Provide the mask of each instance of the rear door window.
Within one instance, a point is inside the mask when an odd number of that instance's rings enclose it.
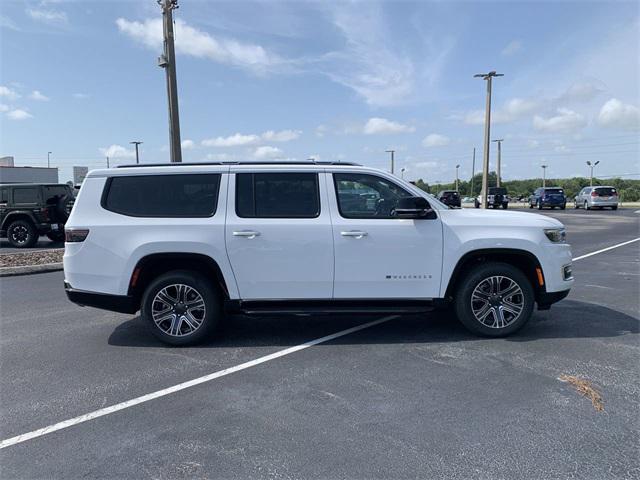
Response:
[[[320,199],[317,173],[288,172],[284,173],[236,173],[236,214],[242,218],[314,218],[320,215]]]
[[[162,175],[121,176],[112,177],[108,180],[102,200],[102,206],[107,210],[125,215],[139,217],[179,217],[192,218],[213,216],[216,212],[220,180],[220,174],[170,174]]]

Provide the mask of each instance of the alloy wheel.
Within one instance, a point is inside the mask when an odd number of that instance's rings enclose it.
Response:
[[[171,284],[161,289],[155,296],[152,303],[152,317],[155,324],[162,332],[168,335],[176,337],[183,337],[191,334],[200,328],[204,321],[206,314],[205,301],[201,294],[194,288],[190,286],[182,284]]]
[[[24,225],[18,225],[11,229],[11,236],[14,242],[19,244],[23,244],[27,242],[29,238],[29,231]]]
[[[476,320],[485,326],[492,328],[504,328],[511,324],[518,319],[524,308],[524,295],[522,290],[518,284],[510,278],[505,276],[492,276],[480,281],[473,291],[471,297],[471,306],[472,312]]]

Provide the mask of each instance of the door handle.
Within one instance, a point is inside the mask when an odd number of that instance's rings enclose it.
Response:
[[[241,237],[245,237],[251,239],[252,239],[260,235],[260,232],[254,231],[242,230],[244,231],[233,231],[233,236]]]
[[[347,237],[353,237],[357,239],[360,239],[368,235],[368,233],[363,231],[343,231],[342,230],[341,235]]]

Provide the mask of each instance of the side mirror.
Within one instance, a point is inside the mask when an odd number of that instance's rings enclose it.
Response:
[[[399,218],[411,219],[409,218],[418,219],[432,219],[436,218],[435,212],[431,208],[427,200],[423,197],[404,197],[399,200],[396,206],[392,211],[392,216]]]

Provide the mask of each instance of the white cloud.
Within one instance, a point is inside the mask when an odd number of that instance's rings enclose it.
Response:
[[[500,124],[512,122],[522,118],[536,110],[539,106],[539,102],[531,99],[513,98],[505,103],[502,107],[491,111],[491,124]],[[479,125],[484,124],[485,118],[485,110],[476,110],[467,113],[464,117],[464,123],[472,125]]]
[[[38,9],[27,9],[26,12],[33,20],[53,25],[64,25],[68,23],[68,19],[66,13],[61,11],[54,10]]]
[[[99,150],[103,156],[108,157],[111,159],[126,158],[135,158],[135,151],[132,149],[130,150],[120,145],[112,144],[111,146],[104,148],[99,148]]]
[[[261,46],[237,41],[232,39],[216,38],[207,33],[190,26],[181,19],[175,19],[175,47],[177,53],[193,56],[199,58],[207,58],[219,63],[228,64],[250,69],[259,72],[266,72],[269,68],[281,63],[281,59],[277,56],[268,52]],[[117,18],[116,23],[120,31],[148,47],[158,50],[162,48],[163,43],[162,24],[162,19],[158,18],[145,20],[141,22],[127,20],[123,18]]]
[[[423,140],[422,145],[426,147],[432,147],[445,146],[450,143],[450,139],[443,135],[433,133],[426,136]]]
[[[539,115],[534,116],[533,121],[533,126],[536,130],[548,133],[559,132],[572,132],[580,129],[586,126],[587,123],[584,117],[580,114],[574,111],[564,108],[559,108],[557,111],[557,115],[551,117],[545,118]]]
[[[582,83],[573,83],[557,100],[558,103],[575,102],[588,102],[604,91],[603,89],[589,82],[584,82]]]
[[[326,126],[321,124],[315,130],[315,135],[320,138],[324,137],[328,130]]]
[[[277,132],[270,130],[265,132],[261,136],[261,138],[266,141],[285,142],[293,140],[299,138],[302,133],[300,130],[284,130]]]
[[[191,149],[195,148],[195,144],[193,140],[187,139],[186,139],[182,141],[181,144],[182,149],[190,150]]]
[[[6,112],[10,110],[10,107],[8,105],[4,104],[0,104],[0,112]]]
[[[205,160],[212,161],[223,162],[227,162],[231,161],[235,159],[235,156],[227,153],[210,153],[206,155]]]
[[[369,119],[363,128],[363,133],[368,135],[385,134],[410,133],[415,131],[415,127],[388,120],[384,118],[374,117]]]
[[[518,40],[513,40],[507,45],[505,47],[502,51],[501,54],[505,56],[509,56],[514,54],[518,52],[522,49],[522,42]]]
[[[38,90],[34,90],[29,96],[30,99],[40,101],[49,101],[49,97],[46,96],[39,91]]]
[[[4,86],[0,86],[0,97],[5,97],[9,100],[15,100],[21,97],[20,96],[17,92],[16,92],[8,87]]]
[[[81,93],[77,92],[79,93],[73,93],[72,96],[76,99],[82,100],[90,97],[90,95],[85,93]]]
[[[614,98],[612,98],[603,105],[598,116],[598,122],[601,126],[632,130],[636,130],[640,129],[640,110],[636,106],[629,104],[625,104]]]
[[[208,139],[206,139],[201,142],[202,145],[208,147],[233,147],[251,145],[255,144],[260,142],[260,137],[257,135],[245,135],[238,133],[227,137],[219,137]]]
[[[21,29],[14,23],[12,19],[3,15],[0,15],[0,27],[10,29],[16,31],[20,31]]]
[[[25,120],[34,117],[26,111],[21,109],[15,109],[13,110],[12,110],[7,113],[7,117],[11,119],[12,120]]]
[[[276,147],[270,146],[261,146],[256,148],[252,155],[256,158],[261,159],[274,158],[282,155],[282,150]]]

